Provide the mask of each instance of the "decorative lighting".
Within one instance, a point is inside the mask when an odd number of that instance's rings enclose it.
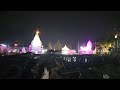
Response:
[[[81,46],[80,49],[80,54],[92,54],[93,53],[92,48],[92,42],[89,40],[87,44],[87,46]]]
[[[4,44],[0,44],[1,46],[6,47],[8,46]]]
[[[36,34],[31,43],[31,45],[29,45],[29,51],[36,54],[42,54],[44,52],[42,43],[40,39],[38,33],[39,35],[39,31],[37,29]]]
[[[42,52],[43,55],[46,51],[47,53],[47,49],[43,49]]]
[[[26,53],[26,51],[25,47],[23,47],[21,53]]]
[[[116,33],[115,38],[118,38],[118,34],[117,35]]]
[[[14,46],[18,46],[18,44],[14,44]]]
[[[36,34],[39,34],[39,31],[37,29]]]

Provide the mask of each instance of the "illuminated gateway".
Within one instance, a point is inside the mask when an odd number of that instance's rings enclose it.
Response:
[[[35,54],[42,54],[43,50],[43,46],[41,41],[39,37],[39,31],[37,31],[35,36],[32,41],[30,46],[29,47],[29,52],[31,52]]]

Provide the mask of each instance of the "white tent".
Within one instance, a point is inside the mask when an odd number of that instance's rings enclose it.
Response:
[[[62,51],[66,51],[71,50],[65,45],[62,49]]]
[[[70,50],[66,45],[62,48],[62,54],[64,54],[68,55]]]

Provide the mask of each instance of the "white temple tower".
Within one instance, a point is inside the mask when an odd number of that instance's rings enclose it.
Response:
[[[70,50],[66,45],[62,48],[62,54],[64,54],[68,55]]]
[[[35,54],[42,54],[43,48],[42,42],[41,41],[39,37],[39,31],[37,31],[35,36],[32,41],[30,46],[29,47],[30,52],[34,53]]]

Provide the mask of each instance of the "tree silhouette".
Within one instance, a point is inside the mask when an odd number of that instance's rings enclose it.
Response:
[[[48,44],[48,50],[51,50],[52,48],[52,46],[50,42]]]
[[[62,46],[60,41],[59,39],[55,45],[55,50],[62,50]]]

